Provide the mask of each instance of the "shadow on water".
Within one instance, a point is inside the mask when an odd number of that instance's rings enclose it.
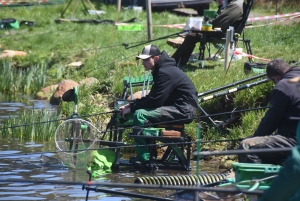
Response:
[[[49,144],[27,143],[21,143],[17,141],[0,142],[0,180],[11,179],[39,180],[52,181],[59,181],[84,182],[88,181],[88,175],[85,169],[69,169],[65,167],[59,162],[47,166],[42,164],[41,157],[43,154],[47,157],[59,159],[59,156],[53,152],[55,148],[54,142]],[[82,186],[78,185],[67,185],[24,183],[12,183],[6,182],[0,184],[0,200],[85,200],[86,194],[86,190],[82,190]],[[168,170],[164,169],[151,172],[128,169],[128,168],[121,169],[116,173],[110,173],[102,175],[92,181],[100,182],[123,183],[133,183],[137,177],[154,176],[162,176],[181,175],[196,174],[196,161],[191,161],[192,165],[192,171]],[[133,200],[142,200],[139,198],[133,198],[89,191],[89,200],[105,200],[110,201]],[[128,188],[125,192],[129,192],[154,196],[164,197],[175,192],[170,190],[144,189],[136,189]],[[200,162],[200,168],[201,172],[214,173],[219,172],[218,164],[204,162]],[[109,189],[119,191],[124,190],[123,188],[111,188]]]

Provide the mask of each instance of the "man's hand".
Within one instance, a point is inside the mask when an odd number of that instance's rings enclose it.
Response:
[[[127,119],[125,117],[126,115],[131,113],[130,105],[128,104],[125,105],[120,107],[119,110],[119,114],[124,118],[122,119]]]

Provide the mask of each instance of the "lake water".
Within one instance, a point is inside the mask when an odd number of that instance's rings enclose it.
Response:
[[[86,200],[86,190],[82,190],[82,186],[78,185],[25,183],[21,182],[5,182],[6,179],[35,180],[40,180],[49,182],[54,181],[83,182],[87,182],[89,178],[85,168],[75,169],[67,168],[57,163],[53,166],[46,166],[41,163],[41,157],[48,157],[60,160],[59,155],[55,152],[56,150],[54,141],[46,143],[30,142],[24,142],[12,140],[5,141],[1,139],[0,146],[0,181],[0,200]],[[98,177],[93,179],[93,181],[108,183],[133,183],[137,177],[152,176],[162,176],[196,174],[197,165],[195,161],[191,161],[192,171],[172,170],[162,169],[164,170],[147,171],[129,168],[120,168],[118,172],[104,174]],[[15,117],[17,111],[24,109],[44,109],[53,110],[53,107],[46,101],[40,101],[32,100],[25,103],[15,102],[0,102],[0,118],[8,118]],[[143,188],[134,189],[130,188],[126,189],[122,188],[109,188],[109,190],[120,191],[163,197],[174,192],[169,190],[145,189]],[[110,201],[133,200],[143,200],[140,198],[134,198],[126,196],[120,196],[112,194],[90,191],[88,200],[103,200]],[[210,162],[200,162],[200,168],[202,172],[213,173],[219,172],[218,165]],[[128,159],[130,156],[124,156],[123,159]]]
[[[59,165],[51,167],[44,166],[40,164],[40,157],[43,155],[59,159],[59,156],[55,152],[54,142],[41,144],[30,142],[22,142],[12,141],[8,142],[0,142],[0,180],[11,179],[37,180],[52,181],[88,182],[88,174],[86,173],[86,169],[70,169]],[[86,190],[82,190],[80,185],[67,185],[26,183],[6,182],[2,182],[0,185],[0,200],[85,200],[86,194]],[[137,169],[133,170],[130,168],[120,168],[119,172],[104,174],[93,180],[99,182],[124,183],[134,183],[134,181],[137,177],[150,176],[162,176],[195,174],[196,168],[196,162],[192,161],[192,171],[170,170],[156,170],[155,172],[143,171]],[[105,200],[109,201],[126,200],[141,200],[141,199],[112,195],[90,191],[89,196],[89,200]],[[129,192],[163,197],[174,192],[175,191],[157,191],[157,189],[133,189],[128,188],[125,192]],[[200,169],[205,172],[212,173],[218,172],[218,164],[210,163],[205,162],[201,165]],[[109,188],[109,190],[115,190],[120,191],[126,189],[120,188]]]

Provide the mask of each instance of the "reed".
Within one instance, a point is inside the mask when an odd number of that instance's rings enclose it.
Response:
[[[17,116],[18,117],[13,117],[5,119],[3,121],[0,128],[1,132],[0,133],[2,139],[7,139],[23,141],[28,142],[43,142],[53,140],[55,131],[60,122],[58,120],[58,116],[55,111],[35,110],[30,110],[32,111],[26,110],[20,111]]]
[[[0,91],[8,94],[21,93],[26,93],[24,94],[30,93],[34,93],[40,90],[45,84],[47,79],[46,74],[47,76],[47,65],[45,64],[36,64],[24,69],[13,66],[13,62],[9,60],[5,60],[2,62],[0,62],[0,80],[1,78],[0,87]]]

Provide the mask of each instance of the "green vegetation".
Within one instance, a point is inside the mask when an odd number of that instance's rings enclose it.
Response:
[[[33,95],[42,88],[59,82],[65,79],[70,79],[78,82],[84,78],[93,77],[97,78],[100,83],[90,88],[80,88],[79,93],[80,101],[78,113],[82,116],[104,112],[108,104],[103,105],[98,102],[97,96],[106,96],[105,101],[109,102],[121,96],[123,89],[123,77],[128,76],[128,70],[132,76],[139,76],[145,74],[142,65],[134,59],[143,46],[131,47],[142,42],[147,43],[146,12],[138,13],[131,10],[123,10],[117,13],[114,5],[105,5],[101,1],[94,4],[97,10],[103,10],[107,13],[101,15],[101,20],[110,20],[121,22],[137,17],[137,23],[145,25],[143,31],[118,31],[114,25],[107,23],[87,23],[65,22],[56,23],[67,4],[46,6],[18,7],[1,8],[1,17],[35,22],[36,26],[29,26],[23,25],[17,30],[0,30],[1,39],[0,43],[2,50],[17,50],[27,52],[27,56],[1,59],[0,70],[1,74],[0,91],[12,98],[14,93],[25,93]],[[297,17],[293,20],[254,21],[252,25],[264,25],[245,29],[245,38],[251,39],[251,46],[254,55],[265,59],[282,58],[288,61],[300,61],[297,52],[300,48],[299,25]],[[245,58],[241,60],[232,62],[227,74],[224,70],[222,61],[206,61],[203,69],[196,63],[192,63],[184,70],[194,83],[199,93],[250,77],[255,74],[244,74],[243,64],[249,59]],[[270,92],[273,86],[271,82],[247,89],[201,103],[201,107],[209,114],[213,114],[258,107],[267,105]],[[203,140],[242,138],[253,133],[265,110],[259,110],[237,114],[240,120],[235,124],[226,128],[220,133],[207,118],[200,118]],[[58,124],[55,122],[47,124],[21,128],[2,129],[1,138],[15,138],[37,140],[51,140]],[[46,112],[36,111],[21,113],[19,118],[5,120],[2,127],[6,127],[56,119],[71,116],[74,110],[74,103],[62,103],[58,114],[50,114]],[[185,23],[188,18],[167,11],[163,12],[153,12],[153,38],[155,39],[180,32],[180,29],[164,28],[156,25]],[[276,3],[257,1],[250,16],[274,15],[276,11]],[[80,2],[72,17],[73,10],[72,5],[66,12],[64,18],[89,19],[99,20],[96,15],[86,15],[83,11],[84,9]],[[111,114],[89,117],[90,121],[102,127],[106,124]],[[294,12],[299,8],[297,1],[292,7],[289,1],[289,6],[281,5],[278,14]],[[176,50],[166,44],[166,39],[151,42],[171,54]],[[187,133],[195,138],[196,132],[196,122],[186,126]],[[66,64],[80,60],[85,66],[78,68],[71,67]],[[216,120],[223,121],[231,117],[230,115],[219,115],[212,118]],[[123,43],[129,44],[128,49],[124,48]],[[243,43],[239,42],[238,46],[244,48]],[[203,113],[199,111],[199,116],[204,117]],[[134,88],[135,92],[142,88]],[[263,62],[258,59],[254,62]],[[211,6],[216,9],[216,4]]]

